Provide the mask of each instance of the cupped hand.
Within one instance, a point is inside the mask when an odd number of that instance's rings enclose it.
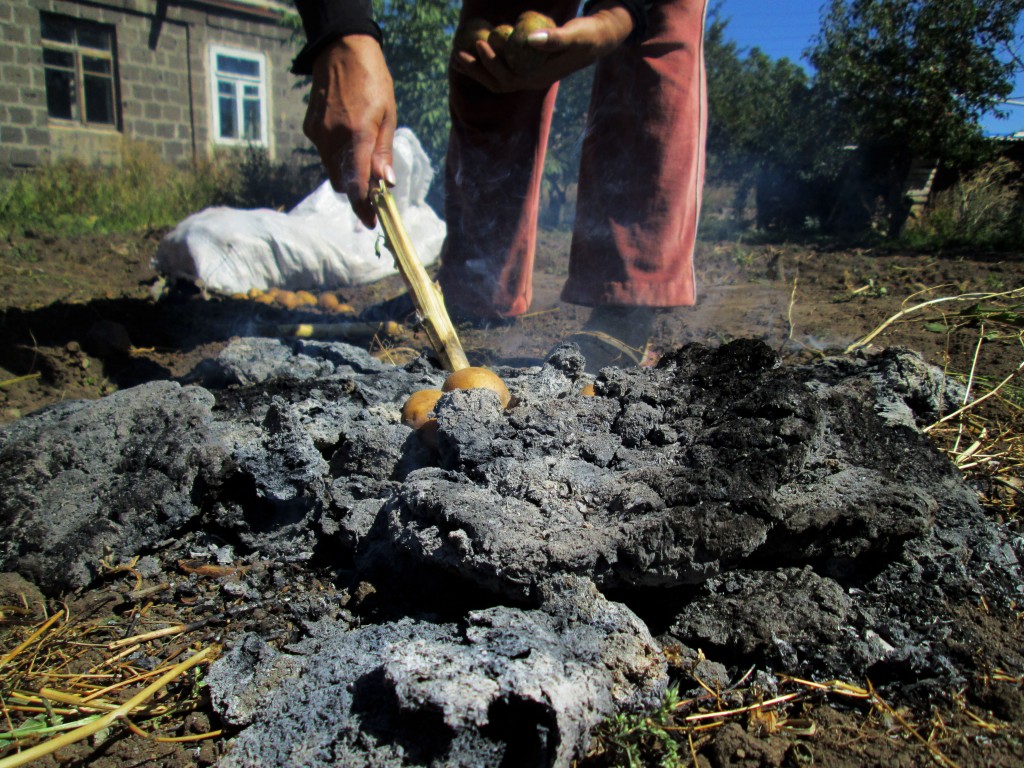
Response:
[[[368,228],[375,226],[376,218],[369,192],[371,184],[380,178],[392,185],[396,182],[391,157],[397,119],[393,82],[379,44],[374,38],[364,35],[350,35],[338,39],[318,55],[313,65],[312,87],[302,131],[316,146],[333,188],[348,195],[353,211]]]
[[[572,73],[586,67],[615,50],[630,36],[634,25],[632,16],[624,7],[615,3],[609,3],[590,15],[572,19],[563,26],[532,33],[526,44],[547,54],[545,61],[534,71],[527,74],[516,74],[487,42],[479,41],[475,43],[476,55],[463,51],[456,52],[452,58],[452,69],[479,82],[493,92],[500,93],[524,90],[542,90]]]

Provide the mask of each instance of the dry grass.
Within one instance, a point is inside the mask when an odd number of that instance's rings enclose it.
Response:
[[[164,742],[195,741],[218,736],[220,732],[192,733],[184,726],[189,713],[208,706],[199,666],[215,659],[220,647],[209,640],[208,621],[188,623],[169,621],[164,609],[159,617],[147,595],[162,591],[158,589],[140,589],[141,583],[130,564],[106,570],[136,578],[133,606],[121,615],[109,609],[77,615],[65,604],[55,613],[38,618],[48,607],[27,605],[4,606],[0,619],[0,768],[18,766],[98,734],[108,737],[118,730],[129,730],[141,738]]]
[[[753,668],[738,682],[724,689],[704,682],[695,671],[699,660],[683,673],[703,693],[681,700],[675,688],[670,689],[659,711],[650,714],[614,716],[598,730],[582,766],[674,766],[707,764],[698,757],[726,725],[737,724],[748,734],[763,739],[775,737],[785,740],[786,765],[813,764],[816,752],[822,754],[826,745],[855,761],[854,753],[845,752],[853,746],[863,747],[872,742],[883,744],[887,753],[904,757],[912,764],[932,764],[953,768],[960,765],[947,754],[947,746],[980,743],[1004,732],[1018,740],[1024,733],[1019,726],[996,721],[990,714],[973,710],[966,702],[965,690],[950,692],[951,705],[945,712],[937,708],[926,714],[913,713],[884,699],[868,680],[862,685],[839,680],[816,681],[781,675],[771,696],[756,684],[748,685]],[[1022,679],[1001,670],[993,670],[976,684],[990,687],[994,682],[1020,686]],[[848,713],[842,725],[821,712],[825,707]],[[831,720],[829,739],[817,722]]]
[[[914,323],[933,333],[968,336],[975,350],[969,368],[963,371],[946,370],[947,375],[961,380],[965,387],[965,396],[959,407],[923,429],[981,491],[985,505],[1003,517],[1019,518],[1024,505],[1024,387],[1019,383],[1024,366],[1024,287],[998,292],[934,296],[915,303],[922,295],[939,292],[941,286],[908,297],[899,311],[846,349],[847,353],[865,347],[890,327],[902,323]],[[1002,370],[986,370],[981,364],[983,349],[992,352],[986,359],[1004,362]]]

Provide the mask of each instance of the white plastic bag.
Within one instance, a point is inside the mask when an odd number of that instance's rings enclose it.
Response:
[[[319,290],[373,282],[396,272],[393,258],[385,247],[376,253],[380,227],[370,231],[356,218],[345,195],[336,194],[327,181],[287,214],[267,209],[243,210],[215,206],[188,217],[164,237],[152,262],[154,270],[168,278],[195,281],[209,290],[231,294],[245,292],[252,288],[312,289]],[[437,260],[446,232],[445,224],[424,200],[434,174],[430,162],[413,132],[406,127],[396,130],[393,156],[398,185],[391,190],[411,240],[424,266]]]

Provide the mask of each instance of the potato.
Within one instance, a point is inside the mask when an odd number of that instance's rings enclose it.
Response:
[[[311,292],[304,290],[295,291],[295,295],[298,301],[299,305],[306,306],[313,306],[317,305],[317,299]]]
[[[510,68],[519,75],[527,75],[537,70],[547,58],[547,54],[532,47],[528,44],[527,39],[532,32],[558,27],[552,18],[534,11],[526,11],[519,16],[513,31],[502,51],[503,57]]]
[[[448,392],[458,389],[462,390],[478,388],[490,389],[498,395],[502,408],[506,408],[511,400],[511,396],[505,384],[500,377],[488,369],[480,367],[468,367],[451,373],[442,386],[442,392]]]
[[[476,55],[475,41],[487,41],[492,30],[492,25],[486,20],[479,18],[474,18],[467,21],[465,25],[459,28],[455,34],[454,45],[455,51],[464,51],[472,55]]]
[[[279,291],[274,296],[275,303],[287,309],[291,310],[297,308],[300,302],[296,294],[290,291]]]
[[[401,420],[403,424],[417,430],[432,418],[429,415],[433,410],[437,402],[443,393],[439,390],[433,389],[426,389],[413,392],[406,401],[401,410]]]
[[[507,43],[514,30],[513,26],[509,24],[501,24],[493,28],[486,41],[497,54],[501,55]]]
[[[318,298],[317,303],[320,308],[327,311],[335,311],[338,306],[340,306],[340,301],[334,293],[328,292],[323,292]]]

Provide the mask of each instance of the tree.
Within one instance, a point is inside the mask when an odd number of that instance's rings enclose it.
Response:
[[[815,115],[810,79],[803,68],[786,58],[773,60],[756,47],[746,52],[726,37],[728,22],[714,8],[705,35],[705,54],[708,82],[709,118],[707,147],[709,181],[736,185],[735,210],[741,216],[750,190],[756,186],[759,193],[759,222],[764,226],[801,224],[811,214],[806,205],[818,199],[806,193],[806,186],[814,175],[818,156],[820,122]]]
[[[855,147],[854,164],[863,204],[861,214],[868,217],[875,198],[883,201],[891,235],[899,231],[909,211],[902,189],[914,157],[938,161],[955,161],[977,155],[982,146],[979,120],[1010,94],[1019,59],[1014,55],[1015,29],[1024,6],[1024,0],[832,0],[823,17],[822,28],[808,57],[817,70],[815,85],[836,129],[835,140]]]
[[[399,123],[409,127],[416,133],[435,169],[440,168],[446,151],[450,124],[447,73],[452,35],[457,24],[460,4],[457,0],[374,0],[374,11],[378,22],[384,31],[384,51],[394,80]]]
[[[580,158],[594,73],[592,66],[574,73],[560,82],[549,138],[544,174],[544,182],[547,193],[547,205],[543,213],[545,225],[556,228],[562,225],[571,188],[577,183]]]

